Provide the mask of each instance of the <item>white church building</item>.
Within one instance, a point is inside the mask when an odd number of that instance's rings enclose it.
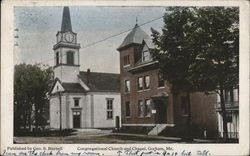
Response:
[[[120,75],[111,73],[99,73],[88,70],[85,72],[80,70],[80,62],[79,53],[80,45],[77,41],[77,34],[72,31],[69,7],[64,7],[63,10],[61,30],[56,33],[57,43],[53,46],[54,54],[54,83],[50,93],[50,127],[56,129],[63,128],[61,129],[82,128],[113,128],[117,125],[120,125],[121,113],[121,100],[119,87]]]

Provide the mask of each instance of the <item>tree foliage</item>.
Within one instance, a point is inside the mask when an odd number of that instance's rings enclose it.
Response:
[[[156,46],[152,53],[154,58],[159,61],[160,67],[169,83],[172,84],[172,92],[190,92],[199,91],[206,92],[215,91],[220,94],[221,100],[221,104],[224,128],[224,132],[227,133],[225,105],[223,91],[228,89],[237,88],[239,79],[239,9],[236,7],[179,7],[173,7],[168,9],[164,17],[164,26],[162,30],[162,34],[152,29],[153,42]]]
[[[46,123],[43,116],[45,112],[46,104],[48,104],[48,93],[50,86],[52,78],[52,69],[46,66],[36,65],[18,64],[20,65],[15,65],[14,78],[14,123],[16,132],[22,128],[25,129],[29,127],[29,130],[31,130],[31,125],[35,125],[37,129],[39,125],[40,126]]]
[[[189,69],[194,62],[197,51],[194,49],[196,48],[193,37],[193,33],[196,28],[196,19],[195,14],[193,8],[180,7],[176,8],[170,8],[170,14],[167,12],[164,16],[164,22],[165,24],[162,30],[162,35],[156,31],[152,29],[153,43],[157,46],[153,51],[153,57],[159,61],[159,65],[161,70],[168,81],[172,85],[171,90],[174,96],[182,91],[187,93],[186,99],[188,107],[187,129],[185,139],[191,139],[192,137],[190,132],[191,124],[191,114],[190,93],[195,90],[195,85],[194,87],[189,79],[192,73]]]
[[[228,135],[226,115],[225,100],[224,92],[227,90],[231,90],[238,87],[239,81],[239,9],[235,7],[231,8],[230,7],[224,8],[219,7],[211,8],[208,7],[197,10],[198,19],[197,24],[197,43],[199,46],[200,52],[196,58],[196,62],[190,67],[193,72],[192,76],[190,79],[195,85],[196,83],[198,89],[204,91],[209,91],[213,90],[217,92],[220,96],[220,104],[222,111],[224,139],[227,140]]]
[[[196,61],[191,67],[192,72],[192,76],[189,80],[193,82],[193,84],[197,84],[197,89],[209,91],[213,90],[228,89],[237,88],[239,79],[239,27],[239,12],[238,8],[223,8],[219,7],[211,8],[202,8],[197,10],[197,29],[195,33],[195,38],[197,45],[199,45],[199,52],[196,57]]]
[[[190,76],[189,70],[189,66],[194,62],[195,56],[195,52],[192,41],[194,42],[192,37],[195,30],[195,21],[194,10],[189,8],[180,8],[176,9],[171,9],[171,14],[167,13],[164,16],[164,22],[165,24],[162,30],[163,33],[161,34],[153,29],[152,30],[153,42],[156,46],[152,53],[154,58],[159,61],[159,65],[168,81],[168,82],[172,84],[172,91],[174,92],[185,91],[189,91],[193,90],[193,87],[189,81],[188,77]]]

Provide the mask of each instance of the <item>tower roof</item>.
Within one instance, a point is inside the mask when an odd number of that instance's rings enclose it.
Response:
[[[122,48],[134,43],[138,44],[142,44],[143,40],[150,40],[150,39],[149,35],[144,32],[138,25],[137,23],[134,28],[132,30],[125,38],[121,45],[116,49],[119,50]]]
[[[64,32],[71,31],[72,32],[71,20],[70,15],[69,7],[64,7],[63,10],[62,23],[61,27],[61,31]]]

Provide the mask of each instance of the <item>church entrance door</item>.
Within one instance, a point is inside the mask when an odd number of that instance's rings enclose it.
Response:
[[[79,111],[75,111],[74,113],[73,111],[73,128],[80,128],[81,114]]]
[[[167,118],[166,105],[163,101],[157,101],[156,103],[155,101],[156,113],[157,111],[156,116],[157,114],[156,119],[156,123],[161,124],[163,124],[167,122]]]

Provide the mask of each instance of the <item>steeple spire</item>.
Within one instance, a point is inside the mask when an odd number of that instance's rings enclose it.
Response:
[[[71,31],[72,32],[71,20],[70,15],[69,7],[64,7],[63,10],[62,23],[61,27],[61,31],[64,32]]]

